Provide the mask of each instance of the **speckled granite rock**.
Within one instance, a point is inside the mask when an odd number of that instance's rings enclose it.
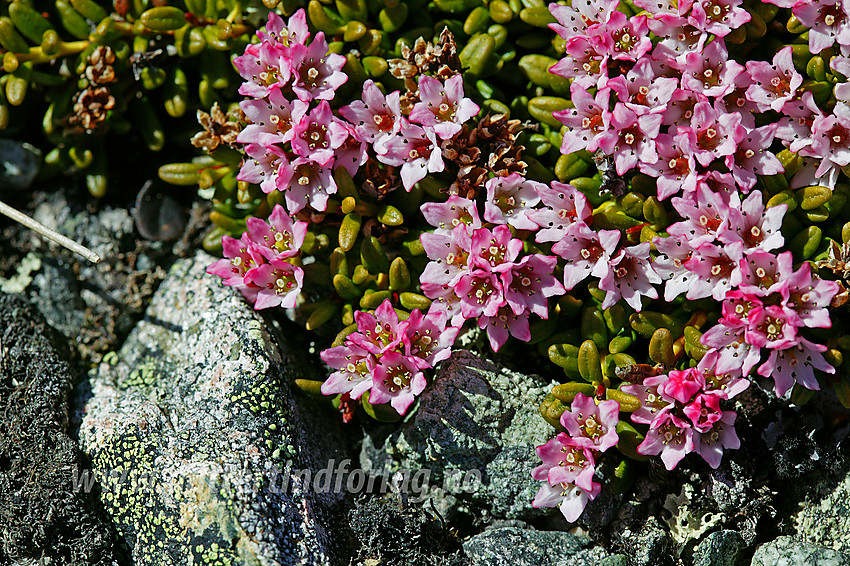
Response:
[[[726,530],[711,533],[697,545],[693,557],[693,566],[735,566],[740,552],[745,546],[744,542],[740,534],[734,531]]]
[[[420,397],[420,405],[414,417],[383,440],[366,436],[361,453],[361,467],[381,474],[400,470],[429,470],[432,492],[442,505],[441,511],[450,513],[458,506],[473,504],[486,508],[495,518],[520,519],[542,514],[530,505],[539,487],[530,472],[539,462],[534,447],[543,443],[552,435],[552,428],[540,418],[537,408],[549,387],[540,377],[511,372],[462,349],[444,362],[434,382]]]
[[[850,555],[828,548],[819,545],[809,544],[789,536],[784,536],[757,547],[750,566],[850,566]]]
[[[464,542],[464,551],[474,566],[490,566],[496,564],[507,564],[511,566],[561,566],[565,564],[572,566],[597,566],[601,564],[612,566],[625,563],[621,556],[611,556],[602,548],[597,546],[588,538],[564,532],[544,531],[514,527],[502,527],[487,530],[480,534],[472,537]]]
[[[152,299],[144,320],[136,326],[116,356],[108,356],[91,377],[91,390],[80,432],[81,445],[94,464],[94,477],[100,480],[103,503],[132,550],[134,563],[140,566],[199,564],[233,565],[333,564],[333,535],[328,528],[339,495],[316,492],[300,470],[324,469],[329,459],[342,457],[345,443],[334,416],[320,413],[316,405],[293,394],[291,383],[296,377],[313,377],[310,363],[276,331],[269,333],[267,324],[232,288],[222,287],[218,279],[205,274],[205,267],[214,260],[203,253],[175,264]]]
[[[809,501],[804,505],[794,518],[798,536],[803,540],[810,543],[823,545],[850,554],[850,469],[847,475],[835,482],[823,482],[811,496]]]

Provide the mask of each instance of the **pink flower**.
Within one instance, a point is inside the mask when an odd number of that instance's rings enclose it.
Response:
[[[414,402],[417,395],[421,394],[427,384],[424,374],[416,365],[411,358],[396,351],[387,351],[378,361],[373,370],[373,384],[369,396],[370,403],[377,404],[389,403],[399,414],[404,414],[409,406]]]
[[[462,124],[479,112],[479,107],[468,98],[464,98],[462,79],[461,74],[456,74],[444,82],[422,74],[419,78],[419,94],[420,102],[416,103],[410,113],[409,119],[427,128],[432,128],[441,139],[449,139],[461,131]]]
[[[300,122],[307,110],[308,105],[298,100],[288,101],[279,89],[273,89],[268,95],[268,99],[252,100],[245,100],[240,103],[240,107],[245,113],[250,122],[237,136],[238,143],[255,144],[266,146],[287,143],[292,137],[292,126]]]
[[[495,317],[500,307],[506,304],[501,282],[496,273],[479,269],[467,272],[461,274],[454,285],[454,291],[460,299],[461,312],[464,319],[475,318],[482,316]]]
[[[713,428],[714,424],[721,420],[723,413],[720,408],[720,397],[709,393],[700,393],[689,403],[684,407],[683,412],[692,422],[696,431],[703,433],[707,432]]]
[[[542,484],[532,503],[534,508],[547,507],[559,507],[566,520],[572,523],[578,520],[587,504],[598,496],[601,491],[601,483],[592,483],[593,490],[586,490],[576,485],[565,483],[552,486],[547,482]]]
[[[501,274],[506,301],[516,315],[529,311],[544,319],[548,319],[548,297],[565,294],[564,288],[552,274],[556,266],[556,257],[538,254],[525,255],[520,261]]]
[[[616,429],[619,419],[619,402],[612,400],[601,401],[598,404],[592,399],[579,392],[571,404],[571,409],[562,414],[560,421],[574,441],[580,445],[603,452],[616,445],[619,439]]]
[[[831,324],[828,308],[832,299],[839,290],[838,282],[812,278],[809,263],[805,262],[784,281],[788,284],[784,288],[787,294],[785,301],[785,306],[795,311],[799,319],[806,327],[815,328],[830,328]]]
[[[287,85],[290,81],[292,69],[289,50],[278,45],[262,42],[264,43],[249,45],[242,55],[234,58],[233,63],[237,71],[246,81],[239,87],[239,93],[243,95],[258,99],[268,96],[271,92]]]
[[[400,131],[386,143],[386,153],[378,156],[378,160],[388,165],[401,166],[401,176],[404,188],[409,192],[427,173],[441,172],[445,167],[433,129],[424,129],[420,126],[403,122]]]
[[[649,456],[660,455],[667,470],[672,470],[690,452],[695,451],[694,432],[692,428],[687,422],[672,414],[668,409],[664,409],[656,417],[651,424],[644,440],[636,449],[638,454]]]
[[[679,128],[679,133],[687,136],[687,146],[686,151],[690,151],[701,165],[708,166],[714,159],[734,154],[738,143],[744,135],[744,131],[741,125],[741,115],[737,113],[725,114],[719,114],[708,102],[700,102],[695,105],[692,119],[689,127]]]
[[[395,91],[385,96],[377,85],[371,80],[367,80],[363,85],[362,100],[355,100],[348,105],[340,108],[339,113],[353,124],[356,137],[360,140],[372,144],[375,151],[379,155],[386,152],[386,144],[393,136],[399,132],[401,125],[400,95],[399,91]]]
[[[486,228],[479,228],[473,231],[471,239],[471,251],[469,263],[470,267],[478,267],[488,271],[495,271],[502,272],[512,268],[513,262],[517,257],[523,246],[523,242],[517,238],[514,238],[507,225],[499,225],[490,230]]]
[[[742,0],[698,0],[692,3],[691,11],[688,21],[698,29],[703,30],[718,37],[724,37],[733,30],[750,21],[751,17],[749,13],[740,7]]]
[[[348,132],[339,120],[333,116],[330,106],[326,100],[322,100],[315,108],[296,125],[292,129],[291,145],[294,152],[298,155],[315,162],[324,168],[333,163],[335,152],[347,138]]]
[[[658,15],[647,22],[650,30],[656,35],[662,38],[653,51],[652,58],[656,64],[661,63],[679,71],[686,67],[685,55],[692,52],[701,52],[705,43],[710,35],[703,30],[698,29],[684,17],[678,15],[678,9],[671,7],[672,11]],[[650,2],[656,6],[659,2]]]
[[[607,54],[601,53],[600,50],[604,50],[603,46],[592,43],[586,37],[571,37],[565,47],[566,56],[548,70],[552,73],[563,77],[573,79],[575,83],[586,89],[597,87],[602,87],[607,80],[608,76],[607,62],[609,58]]]
[[[576,485],[588,491],[592,490],[593,476],[595,469],[595,458],[592,449],[571,438],[565,433],[559,433],[556,437],[548,441],[543,445],[536,447],[536,453],[543,463],[532,471],[534,479],[547,482],[551,485],[557,485],[561,483],[567,483]]]
[[[738,142],[737,148],[733,154],[726,156],[725,163],[732,173],[736,182],[743,192],[746,192],[756,184],[757,175],[774,175],[784,172],[784,168],[776,156],[768,150],[773,140],[777,125],[771,124],[755,129],[747,130]]]
[[[827,348],[822,345],[810,342],[804,338],[800,338],[799,343],[785,350],[773,350],[767,361],[758,368],[757,373],[765,377],[772,377],[775,382],[775,391],[777,396],[781,397],[797,383],[808,390],[819,390],[820,386],[814,373],[814,368],[830,374],[835,373],[835,368],[826,361],[822,354]]]
[[[671,98],[678,86],[678,80],[672,78],[656,77],[649,59],[645,58],[638,61],[628,73],[609,80],[607,86],[616,93],[620,101],[639,116],[650,113],[664,113]]]
[[[599,137],[599,147],[608,154],[614,155],[617,174],[622,175],[636,166],[640,162],[652,164],[658,161],[655,142],[663,117],[659,114],[647,114],[639,116],[620,102],[616,104],[610,122],[611,129]]]
[[[703,374],[695,368],[691,368],[683,371],[675,370],[670,371],[665,382],[660,390],[667,396],[683,404],[687,404],[693,399],[695,394],[700,391],[705,387],[705,380]]]
[[[509,335],[526,342],[531,339],[530,330],[527,311],[521,314],[516,314],[508,304],[502,304],[493,315],[487,315],[486,313],[479,317],[477,322],[480,329],[486,329],[487,334],[490,345],[494,352],[497,352],[504,344],[507,340]]]
[[[797,332],[797,319],[792,310],[776,305],[771,305],[761,308],[753,309],[748,316],[748,323],[744,336],[746,342],[757,347],[772,349],[786,349],[795,344],[798,339]]]
[[[487,192],[484,215],[485,220],[497,224],[508,224],[518,229],[525,230],[536,230],[538,227],[537,223],[529,219],[529,214],[540,199],[537,192],[546,185],[534,181],[528,180],[518,173],[513,173],[506,177],[495,177],[488,180],[485,185]]]
[[[365,164],[368,158],[367,149],[367,144],[358,140],[354,133],[353,126],[344,122],[340,122],[346,130],[346,138],[337,150],[335,154],[334,164],[335,168],[342,167],[353,177],[364,163]]]
[[[249,270],[244,277],[246,283],[255,285],[259,288],[254,306],[256,310],[279,306],[285,308],[295,307],[297,298],[301,291],[303,280],[303,270],[281,259],[274,258],[266,264],[261,264]]]
[[[549,10],[559,23],[548,26],[565,39],[586,35],[587,29],[607,22],[619,4],[619,0],[577,0],[569,5],[549,4]]]
[[[591,31],[591,37],[605,47],[605,52],[616,60],[637,61],[652,49],[652,44],[648,33],[647,18],[643,15],[628,17],[621,12],[615,11],[610,14],[608,21]]]
[[[474,229],[480,228],[482,224],[474,201],[452,194],[445,202],[425,202],[420,208],[425,219],[430,225],[437,228],[436,233],[450,234],[458,225],[464,225],[470,235]]]
[[[639,398],[641,402],[641,408],[631,414],[631,420],[636,423],[641,424],[651,424],[660,411],[676,401],[674,399],[663,392],[662,387],[668,380],[667,375],[661,375],[645,378],[641,384],[625,384],[620,387],[622,391],[635,396]]]
[[[761,112],[770,109],[780,112],[787,103],[794,99],[798,89],[801,85],[803,78],[795,69],[792,59],[792,48],[788,46],[778,51],[773,58],[772,64],[761,61],[748,61],[746,67],[752,78],[752,82],[746,91],[747,99],[757,104]]]
[[[611,271],[610,259],[615,250],[621,234],[618,230],[604,230],[597,233],[592,230],[582,223],[575,223],[557,243],[552,247],[552,251],[566,260],[564,267],[564,287],[568,290],[572,289],[589,275],[600,278],[607,277]]]
[[[364,311],[355,311],[354,316],[357,327],[357,332],[350,334],[348,340],[373,355],[380,356],[399,347],[407,325],[403,323],[400,325],[397,313],[389,300],[385,300],[374,312],[374,314]]]
[[[437,363],[448,358],[451,354],[451,348],[461,328],[447,327],[446,313],[430,310],[424,316],[419,309],[414,309],[407,320],[402,339],[405,346],[405,352],[422,369],[434,367]]]
[[[698,276],[687,269],[684,265],[693,255],[693,250],[685,238],[669,236],[667,237],[656,237],[653,241],[660,255],[653,259],[652,265],[657,274],[665,281],[665,291],[664,295],[665,301],[670,302],[680,294],[688,292],[697,280]]]
[[[253,303],[256,299],[259,288],[244,279],[247,272],[258,265],[265,262],[264,258],[249,237],[248,233],[244,233],[239,240],[235,239],[229,236],[222,236],[222,245],[224,258],[217,261],[207,267],[206,272],[224,278],[223,285],[236,287],[248,301]]]
[[[759,295],[767,295],[781,291],[785,284],[785,280],[791,275],[793,269],[792,265],[793,259],[790,251],[777,255],[761,250],[754,250],[748,253],[742,265],[743,278],[741,282],[741,290]]]
[[[672,205],[685,220],[672,225],[667,229],[670,235],[686,239],[692,247],[696,248],[705,243],[710,243],[720,236],[728,229],[731,215],[730,207],[721,194],[711,191],[708,186],[698,186],[695,193],[687,198],[672,198]]]
[[[787,209],[787,205],[778,205],[765,210],[762,200],[762,195],[760,191],[754,191],[741,203],[740,208],[730,208],[730,228],[718,237],[722,242],[730,244],[736,241],[741,241],[744,245],[744,251],[748,254],[757,250],[770,251],[780,247],[785,243],[780,230],[783,218]]]
[[[428,257],[432,261],[427,264],[419,280],[436,284],[451,284],[459,275],[468,271],[470,251],[472,247],[470,236],[464,224],[456,227],[449,236],[439,233],[424,233],[419,237]]]
[[[340,54],[330,53],[323,32],[318,32],[309,46],[295,45],[290,48],[292,60],[292,73],[293,77],[292,90],[301,101],[319,100],[329,100],[334,97],[336,89],[348,80],[348,76],[341,71],[347,59]]]
[[[569,128],[565,131],[561,147],[561,153],[568,154],[584,149],[595,151],[598,147],[599,136],[607,130],[610,117],[608,109],[608,102],[610,95],[610,88],[598,89],[594,97],[580,83],[574,82],[570,88],[573,107],[553,113],[553,116]]]
[[[796,2],[793,12],[804,26],[809,27],[809,49],[811,53],[816,54],[833,46],[836,41],[845,46],[850,44],[850,10],[843,0],[817,0],[817,2]]]
[[[261,42],[279,46],[286,47],[297,44],[305,44],[310,35],[306,19],[306,13],[304,9],[298,9],[289,19],[286,24],[275,12],[270,12],[268,16],[269,20],[265,27],[265,31],[258,30],[257,35]]]
[[[722,301],[728,291],[742,282],[742,273],[739,264],[743,257],[743,243],[738,241],[721,247],[706,242],[694,249],[692,257],[685,262],[684,267],[698,277],[691,281],[691,286],[686,295],[688,299],[694,300],[711,296],[718,301]]]
[[[367,351],[347,340],[344,345],[324,350],[320,354],[321,359],[335,370],[321,386],[322,394],[329,395],[348,393],[352,399],[358,399],[363,393],[371,388],[373,383],[372,370],[375,362],[373,357]]]
[[[694,434],[695,440],[695,451],[714,469],[719,467],[724,449],[739,449],[740,441],[734,429],[734,424],[737,414],[733,411],[722,411],[721,418],[714,423],[713,427],[706,431]]]
[[[252,216],[247,219],[248,232],[250,239],[256,246],[257,251],[270,260],[277,258],[284,259],[298,255],[307,231],[307,223],[293,220],[280,205],[275,205],[268,222]]]
[[[276,190],[279,182],[279,175],[289,170],[289,163],[282,148],[276,145],[263,146],[255,143],[250,143],[243,148],[246,154],[236,180],[258,184],[263,192],[268,194]]]
[[[761,358],[761,349],[744,341],[744,328],[727,326],[722,322],[706,331],[700,339],[702,344],[718,352],[715,372],[722,374],[740,370],[743,375],[748,375],[754,366],[758,364]]]
[[[286,168],[282,168],[276,183],[277,188],[284,192],[287,210],[294,215],[309,204],[314,210],[322,211],[326,210],[328,195],[336,193],[337,187],[330,168],[303,157],[297,157]]]
[[[528,218],[541,228],[536,235],[536,242],[558,241],[565,235],[569,227],[575,223],[584,224],[591,218],[592,211],[585,196],[573,186],[555,181],[550,187],[542,184],[534,185],[541,200],[545,206],[528,213]]]
[[[828,170],[846,166],[850,163],[850,105],[839,102],[835,107],[832,114],[827,116],[820,116],[815,118],[812,125],[812,142],[808,154],[812,156],[824,158],[814,175],[819,178],[827,174]]]
[[[717,38],[710,42],[701,52],[691,52],[686,55],[686,65],[683,71],[681,87],[709,97],[722,97],[728,94],[733,90],[736,77],[744,71],[744,67],[730,58],[723,39]]]
[[[641,297],[658,298],[658,293],[652,285],[663,281],[652,268],[650,260],[650,242],[624,248],[609,262],[611,269],[599,282],[599,289],[608,291],[602,305],[603,309],[608,308],[622,298],[636,311],[640,311],[642,307]]]
[[[742,378],[742,373],[740,367],[732,371],[722,372],[716,372],[716,364],[719,355],[717,351],[712,350],[705,354],[696,367],[702,371],[706,382],[706,386],[705,391],[713,394],[723,399],[732,399],[750,386],[750,380]]]
[[[640,163],[639,167],[642,172],[657,178],[658,198],[663,200],[680,192],[695,192],[697,183],[696,162],[691,153],[685,153],[679,144],[675,143],[674,138],[667,134],[659,134],[656,139],[656,146],[659,159],[655,164]]]

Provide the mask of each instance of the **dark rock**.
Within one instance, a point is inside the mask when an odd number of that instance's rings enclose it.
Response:
[[[787,536],[782,536],[770,542],[757,547],[750,566],[801,566],[805,565],[820,566],[850,566],[850,555],[823,546],[805,543],[793,537]]]
[[[506,564],[512,566],[560,566],[567,564],[574,566],[596,566],[606,559],[611,566],[618,563],[618,557],[609,557],[607,552],[602,548],[594,545],[590,539],[566,532],[544,531],[514,527],[502,527],[486,530],[464,542],[464,550],[475,566],[487,566],[497,564]]]
[[[724,530],[711,533],[697,545],[693,557],[693,566],[734,566],[737,562],[739,554],[745,545],[741,535],[734,531]]]
[[[436,513],[418,506],[407,505],[402,509],[399,500],[394,496],[359,499],[354,509],[350,512],[349,519],[352,532],[357,541],[358,547],[354,554],[353,563],[358,564],[384,565],[388,566],[406,564],[421,566],[467,566],[471,563],[464,555],[462,544],[448,529],[442,518]]]
[[[3,138],[0,142],[0,192],[23,191],[29,188],[39,171],[42,163],[42,152],[30,144]]]
[[[135,327],[116,356],[109,356],[91,376],[91,395],[80,431],[80,442],[93,461],[93,476],[101,486],[103,502],[130,548],[136,565],[231,564],[333,564],[337,535],[330,529],[341,494],[326,492],[318,472],[345,456],[346,442],[335,414],[322,412],[318,403],[295,396],[292,385],[294,378],[316,378],[311,365],[297,346],[271,327],[235,292],[204,272],[214,258],[201,253],[193,259],[177,261],[152,299],[144,320]]]
[[[37,311],[22,296],[0,295],[0,439],[0,564],[37,560],[44,565],[113,565],[113,534],[92,497],[74,488],[80,475],[80,455],[75,443],[68,434],[69,412],[68,398],[73,381],[68,365],[59,352],[67,353],[67,349]]]
[[[510,371],[466,351],[457,351],[441,367],[434,382],[420,397],[418,410],[411,419],[384,439],[365,437],[361,454],[361,467],[379,474],[391,474],[398,470],[429,470],[432,493],[439,501],[441,513],[449,515],[461,506],[470,504],[486,508],[494,518],[517,519],[539,516],[542,512],[530,506],[540,484],[530,476],[532,469],[540,463],[534,447],[544,443],[554,434],[552,428],[539,416],[538,408],[549,387],[541,378]]]
[[[631,566],[666,566],[674,564],[676,554],[673,542],[666,529],[662,527],[658,520],[651,516],[637,533],[623,533],[622,539],[629,548],[628,554],[631,558]]]

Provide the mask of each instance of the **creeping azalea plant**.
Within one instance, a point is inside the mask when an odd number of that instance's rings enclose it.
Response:
[[[250,218],[242,238],[223,237],[223,258],[208,268],[260,309],[301,307],[301,295],[312,291],[309,226],[342,213],[339,252],[329,260],[338,304],[368,293],[342,317],[347,327],[320,356],[333,370],[320,392],[371,405],[388,404],[398,416],[408,412],[460,335],[480,330],[495,353],[511,340],[540,343],[534,331],[562,321],[579,297],[593,308],[581,320],[598,315],[617,334],[613,340],[550,341],[550,348],[574,352],[557,359],[571,381],[555,388],[541,411],[557,429],[556,437],[536,449],[542,463],[532,475],[542,483],[533,505],[559,508],[571,523],[602,490],[595,465],[612,447],[633,458],[657,457],[671,471],[692,451],[713,468],[719,467],[724,451],[739,448],[733,399],[763,376],[781,398],[793,390],[819,390],[825,375],[834,373],[820,329],[831,327],[829,306],[843,289],[794,255],[783,232],[796,201],[770,195],[764,179],[787,176],[790,189],[814,187],[832,192],[850,161],[850,88],[836,84],[833,101],[819,98],[797,68],[791,46],[779,49],[766,60],[734,60],[736,32],[752,18],[740,0],[635,0],[629,17],[618,0],[577,0],[550,6],[564,56],[549,72],[568,80],[571,105],[553,113],[562,124],[561,153],[591,152],[611,179],[652,182],[652,193],[643,200],[643,223],[610,205],[619,195],[540,178],[525,168],[485,171],[473,189],[450,179],[433,191],[433,180],[470,174],[468,135],[494,117],[472,99],[463,70],[450,62],[406,76],[406,93],[369,80],[353,88],[344,70],[346,59],[331,50],[323,32],[312,34],[301,10],[285,21],[273,13],[253,44],[233,62],[244,80],[240,106],[248,123],[237,136],[245,155],[238,178],[277,199],[268,220]],[[412,246],[372,258],[376,244],[361,249],[360,264],[348,266],[343,231],[348,222],[367,235],[359,220],[394,190],[425,200],[405,222],[421,227]],[[831,68],[846,75],[850,69],[850,1],[771,0],[809,29],[809,52],[832,51]],[[623,350],[642,337],[612,319],[661,320],[653,309],[686,301],[700,305],[687,324],[659,323],[646,332],[652,365],[639,363]],[[353,179],[369,189],[366,201],[348,188]],[[392,250],[391,220],[378,232]]]

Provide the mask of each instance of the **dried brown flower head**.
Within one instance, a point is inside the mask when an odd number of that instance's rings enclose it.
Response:
[[[73,126],[77,126],[89,131],[93,130],[106,119],[108,111],[115,107],[115,100],[108,88],[104,86],[98,87],[89,87],[77,94],[73,109],[74,113],[69,119],[69,124]]]
[[[235,146],[237,135],[241,131],[241,127],[237,121],[229,120],[227,115],[221,110],[217,102],[212,107],[209,114],[199,109],[197,112],[197,119],[203,129],[192,137],[191,142],[194,147],[202,149],[208,152],[212,152],[222,144],[230,146]]]
[[[92,85],[104,85],[116,80],[115,72],[112,65],[115,61],[115,56],[113,50],[108,46],[98,46],[89,56],[85,70],[85,76]]]

